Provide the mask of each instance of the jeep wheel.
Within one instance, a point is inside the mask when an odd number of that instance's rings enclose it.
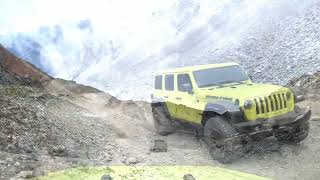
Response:
[[[237,132],[236,129],[231,126],[224,117],[218,116],[211,118],[206,122],[204,130],[204,135],[205,141],[207,144],[209,148],[210,153],[213,158],[213,159],[217,160],[222,163],[229,163],[238,158],[243,154],[243,147],[240,139],[236,137]]]
[[[283,143],[290,143],[295,144],[299,143],[305,139],[308,135],[309,131],[309,122],[304,122],[306,123],[303,123],[296,128],[295,132],[290,132],[277,134],[276,137],[278,140],[279,141]]]
[[[154,125],[157,133],[163,136],[167,135],[173,132],[173,126],[172,126],[170,117],[169,117],[167,109],[162,105],[156,105],[158,106],[153,106],[152,109]]]

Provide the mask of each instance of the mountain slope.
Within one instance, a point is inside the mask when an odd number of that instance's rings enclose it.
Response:
[[[20,50],[18,55],[23,56],[24,50],[34,46],[33,50],[38,51],[27,61],[39,64],[38,52],[44,70],[55,77],[76,81],[108,92],[121,99],[141,99],[148,100],[153,80],[152,75],[156,70],[181,66],[234,61],[240,63],[253,76],[255,81],[269,82],[284,85],[291,79],[307,73],[312,73],[319,70],[319,52],[320,6],[318,1],[314,0],[298,1],[284,0],[280,1],[274,0],[267,0],[255,1],[247,0],[237,1],[177,0],[170,8],[153,12],[144,23],[127,29],[107,24],[107,28],[99,24],[95,19],[91,19],[72,24],[43,28],[37,32],[31,33],[23,33],[19,36],[7,37],[0,38],[9,49]],[[113,32],[119,28],[118,34]],[[21,38],[24,34],[25,38]]]
[[[88,110],[73,103],[69,100],[77,98],[75,94],[102,92],[95,89],[77,84],[74,82],[70,82],[54,79],[45,73],[15,56],[0,45],[0,150],[0,179],[7,179],[24,174],[23,178],[35,176],[47,171],[69,167],[81,164],[98,163],[106,164],[111,161],[113,152],[116,148],[106,147],[108,143],[113,144],[116,133],[108,123],[102,119],[94,116]],[[57,81],[63,81],[57,86]]]
[[[152,75],[154,71],[164,68],[203,64],[236,61],[243,66],[248,73],[252,75],[254,80],[260,82],[269,82],[282,85],[286,84],[293,78],[298,77],[304,74],[310,74],[320,70],[320,48],[319,43],[320,31],[320,2],[311,0],[302,2],[288,1],[269,1],[261,6],[255,7],[245,4],[231,4],[223,9],[220,14],[213,15],[209,21],[203,25],[192,29],[184,36],[169,46],[164,47],[161,53],[155,54],[137,62],[124,67],[126,72],[131,72],[123,76],[122,83],[116,82],[108,90],[118,97],[127,98],[145,98],[152,92],[145,90],[150,88],[152,84]],[[120,61],[118,70],[119,72],[123,67]],[[126,87],[131,87],[128,91]]]
[[[35,67],[31,64],[17,57],[13,54],[11,53],[5,48],[0,44],[0,66],[4,73],[10,74],[13,79],[23,79],[40,83],[44,83],[44,82],[52,80],[53,78],[48,75]],[[3,75],[8,77],[10,75]]]

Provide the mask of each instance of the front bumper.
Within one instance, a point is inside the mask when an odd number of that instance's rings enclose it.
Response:
[[[238,129],[240,133],[246,133],[247,135],[251,135],[263,133],[272,133],[272,134],[276,133],[280,131],[290,131],[294,129],[301,124],[305,123],[306,122],[310,119],[311,115],[311,111],[309,107],[308,107],[304,110],[302,110],[291,112],[287,114],[279,116],[274,118],[266,119],[261,119],[253,121],[237,123],[233,125]]]

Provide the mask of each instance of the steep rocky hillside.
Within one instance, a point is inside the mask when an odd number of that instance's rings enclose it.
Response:
[[[53,78],[43,72],[35,67],[31,64],[17,57],[13,54],[10,52],[0,44],[0,63],[1,73],[3,74],[2,79],[3,84],[7,82],[5,81],[12,82],[18,82],[22,83],[27,81],[31,82],[32,81],[36,83],[43,83],[43,82],[52,80]]]
[[[294,87],[298,87],[306,89],[320,89],[320,73],[319,71],[313,74],[305,74],[299,77],[292,79],[288,84],[289,86]]]
[[[256,82],[270,82],[283,85],[287,84],[291,79],[299,77],[305,74],[312,74],[320,70],[320,38],[320,1],[303,1],[307,4],[302,3],[298,5],[293,3],[294,1],[277,6],[271,2],[259,11],[254,18],[249,17],[239,9],[239,14],[232,16],[234,12],[238,12],[236,7],[231,6],[229,10],[222,11],[220,16],[213,16],[207,25],[195,29],[183,38],[183,40],[171,46],[165,48],[169,55],[163,54],[150,57],[130,68],[136,76],[128,77],[128,82],[135,90],[135,92],[141,92],[138,88],[145,89],[152,83],[151,75],[155,69],[202,64],[233,61],[240,63]],[[133,96],[121,84],[117,84],[124,95]],[[225,11],[229,12],[229,16],[225,14]],[[146,83],[143,79],[147,79],[148,85]]]
[[[286,85],[289,86],[294,92],[295,90],[295,94],[299,95],[303,95],[306,98],[311,100],[309,101],[313,101],[315,102],[320,100],[320,71],[317,72],[313,74],[305,74],[299,77],[293,79],[289,81],[290,82]]]
[[[75,98],[73,94],[90,93],[95,93],[101,91],[84,86],[78,85],[74,82],[65,82],[59,86],[55,84],[56,80],[47,75],[33,66],[16,57],[0,45],[0,151],[0,179],[6,179],[16,175],[24,177],[38,175],[48,170],[59,169],[81,164],[96,163],[106,164],[111,161],[113,149],[105,145],[114,143],[115,132],[106,122],[99,118],[93,116],[88,110],[73,103],[63,97]]]
[[[240,63],[253,76],[255,81],[270,82],[283,85],[288,83],[290,79],[319,70],[319,52],[320,6],[317,0],[294,1],[288,0],[265,0],[257,1],[245,0],[239,1],[175,0],[168,9],[152,12],[146,23],[137,25],[138,31],[129,28],[125,29],[107,23],[103,38],[96,32],[102,31],[99,26],[95,26],[96,19],[90,19],[68,25],[61,24],[50,27],[43,27],[32,33],[17,33],[0,37],[0,41],[13,52],[20,57],[24,57],[38,67],[56,77],[72,80],[104,90],[121,99],[149,99],[151,91],[152,75],[156,70],[181,66],[233,61]],[[121,29],[113,36],[106,36],[109,30]]]
[[[259,8],[248,6],[235,2],[224,8],[219,13],[214,15],[202,26],[192,28],[184,35],[171,44],[163,48],[163,52],[135,61],[125,61],[131,66],[123,66],[120,60],[115,67],[117,71],[123,71],[127,72],[121,80],[116,81],[106,89],[118,97],[144,99],[149,97],[152,81],[152,75],[156,70],[165,68],[232,61],[240,63],[256,82],[269,82],[282,85],[287,84],[291,79],[299,77],[305,74],[312,74],[320,70],[320,38],[320,5],[319,1],[313,0],[306,1],[272,1]]]

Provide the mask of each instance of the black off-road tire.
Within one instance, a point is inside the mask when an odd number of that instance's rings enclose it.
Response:
[[[294,132],[292,132],[280,133],[275,136],[281,143],[293,144],[297,144],[304,140],[308,135],[309,131],[309,122],[306,122],[299,125]]]
[[[158,105],[152,106],[153,119],[155,128],[157,133],[160,135],[165,136],[173,132],[174,129],[172,125],[172,122],[169,115],[167,108],[163,105],[159,104],[161,105]]]
[[[237,138],[237,134],[238,134],[236,130],[227,120],[227,119],[221,116],[216,116],[211,118],[206,122],[204,130],[204,139],[206,143],[208,146],[210,153],[213,158],[213,159],[217,160],[222,163],[229,163],[237,159],[243,155],[243,151],[244,151],[241,139]]]

